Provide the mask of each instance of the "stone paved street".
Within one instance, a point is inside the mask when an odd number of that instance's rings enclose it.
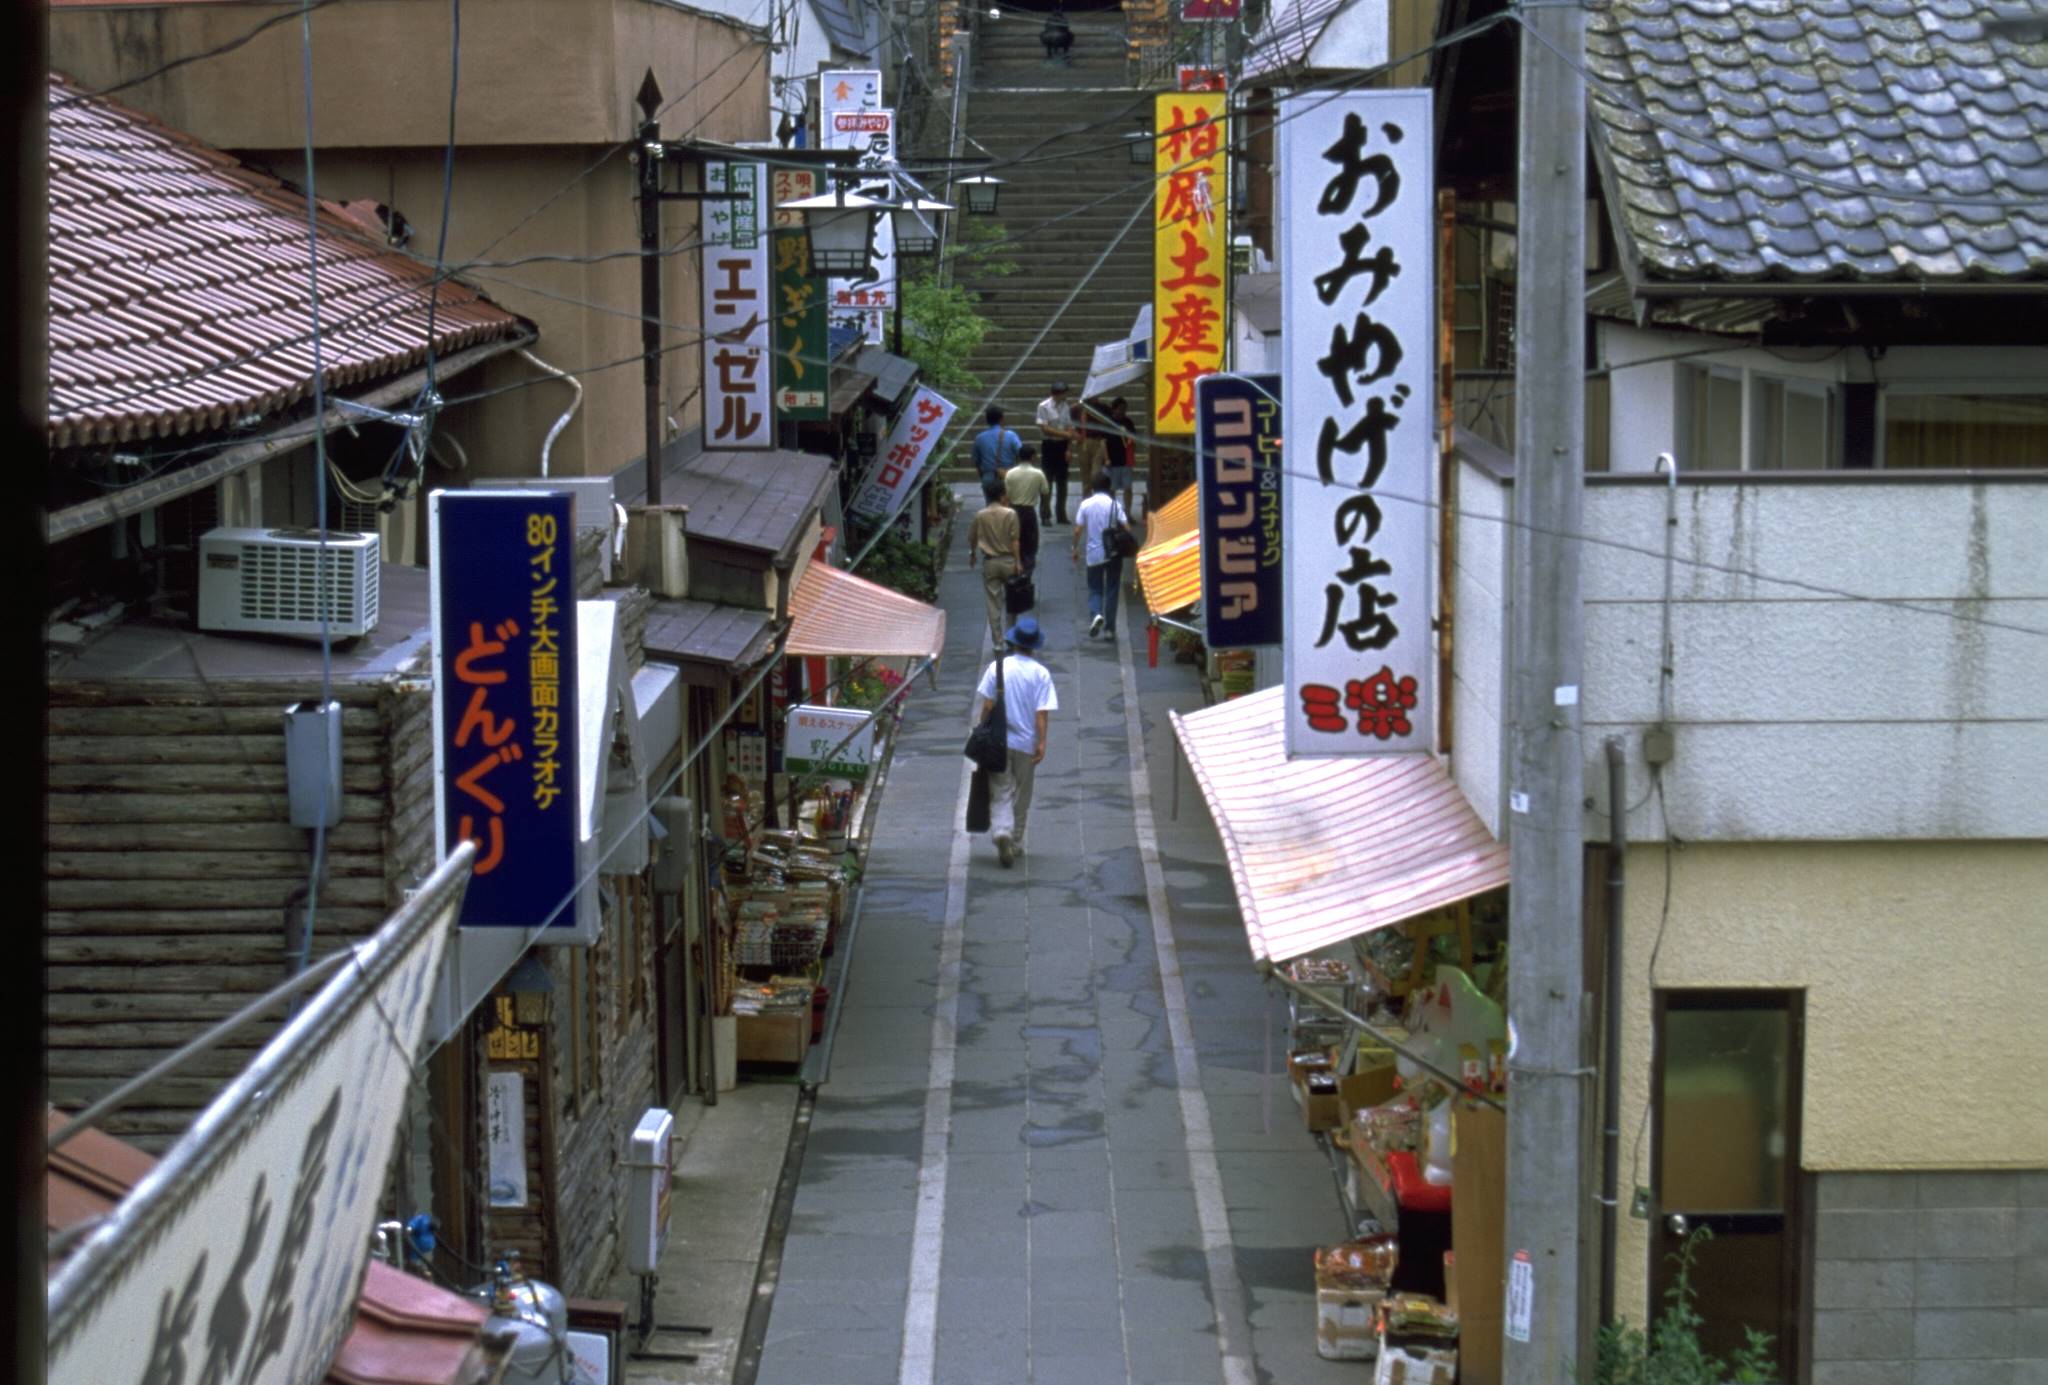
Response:
[[[942,689],[914,697],[890,774],[830,1078],[819,1091],[759,1374],[770,1385],[878,1382],[1309,1382],[1359,1379],[1360,1368],[1316,1357],[1310,1248],[1344,1234],[1328,1165],[1301,1124],[1281,1076],[1265,1085],[1267,1023],[1280,1024],[1253,972],[1215,832],[1184,768],[1173,821],[1173,742],[1166,711],[1201,705],[1196,678],[1187,666],[1143,667],[1143,614],[1128,601],[1118,642],[1086,640],[1083,575],[1067,563],[1063,535],[1048,534],[1038,606],[1060,702],[1038,778],[1028,853],[1006,872],[987,837],[964,836],[963,741],[972,686],[988,656],[979,582],[955,552],[942,591],[950,626]],[[1157,833],[1156,866],[1148,871],[1145,842]]]

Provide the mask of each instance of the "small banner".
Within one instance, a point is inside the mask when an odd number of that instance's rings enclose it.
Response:
[[[1227,95],[1220,93],[1164,94],[1156,97],[1154,337],[1154,432],[1164,435],[1191,435],[1195,429],[1195,382],[1223,366],[1228,232]]]
[[[578,666],[572,497],[563,491],[434,491],[430,551],[439,840],[443,857],[466,839],[478,846],[473,876],[458,919],[463,927],[536,927],[561,905],[550,927],[574,927],[580,836],[577,749]]]
[[[763,210],[768,177],[765,163],[708,163],[703,170],[707,192],[744,194],[735,200],[702,202],[702,301],[709,335],[702,345],[705,446],[709,450],[767,449],[774,446],[769,280],[769,230]]]
[[[955,411],[955,405],[928,387],[920,387],[898,418],[874,468],[864,480],[850,507],[854,512],[881,518],[893,514],[903,503],[920,475]]]
[[[1284,435],[1295,441],[1285,473],[1285,747],[1290,756],[1351,756],[1431,750],[1436,721],[1432,630],[1432,497],[1437,458],[1435,243],[1431,91],[1392,89],[1287,98],[1278,117],[1283,225]]]
[[[873,718],[863,709],[801,705],[791,708],[786,721],[785,761],[788,773],[862,782],[868,777],[873,747]]]
[[[1283,644],[1281,376],[1205,376],[1197,383],[1198,451],[1203,606],[1207,645],[1220,651]]]

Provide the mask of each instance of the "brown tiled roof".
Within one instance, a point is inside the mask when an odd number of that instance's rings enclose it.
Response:
[[[114,101],[88,95],[66,78],[53,74],[49,84],[49,429],[53,446],[72,447],[203,433],[295,404],[313,387],[305,198],[282,183]],[[349,219],[323,207],[318,221],[321,345],[330,389],[389,375],[425,361],[432,268],[366,240]],[[461,282],[441,285],[432,343],[443,354],[521,332],[525,325]]]
[[[373,1259],[367,1265],[353,1323],[325,1377],[326,1385],[477,1385],[496,1378],[504,1345],[483,1333],[490,1311],[485,1305]],[[109,1213],[157,1163],[150,1155],[98,1130],[87,1127],[49,1155],[46,1177],[47,1204],[46,1229],[52,1234]],[[46,1130],[53,1135],[67,1120],[53,1109],[46,1114]]]

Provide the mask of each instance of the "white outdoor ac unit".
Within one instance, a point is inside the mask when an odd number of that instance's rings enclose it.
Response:
[[[331,639],[350,639],[369,634],[378,624],[380,540],[376,533],[328,532],[323,556],[319,531],[308,529],[217,528],[200,539],[199,626],[206,631],[295,635],[319,638],[324,616]]]

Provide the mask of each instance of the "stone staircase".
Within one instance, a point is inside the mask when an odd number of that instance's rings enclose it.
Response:
[[[1139,200],[1151,205],[1150,167],[1132,164],[1124,134],[1150,125],[1151,94],[1126,87],[1122,16],[1118,12],[1069,14],[1076,41],[1067,61],[1047,61],[1038,37],[1043,15],[1006,9],[1002,20],[981,20],[966,111],[967,152],[993,155],[1003,182],[997,216],[980,218],[1019,240],[996,252],[1019,267],[1013,275],[991,278],[963,260],[958,279],[982,295],[981,312],[995,324],[968,363],[984,384],[976,399],[960,401],[978,431],[980,401],[1000,383],[1104,250],[1115,243],[1098,271],[1019,368],[996,400],[1025,441],[1039,442],[1032,415],[1054,379],[1065,379],[1078,397],[1097,344],[1126,338],[1139,309],[1151,299],[1151,217],[1142,211],[1119,242],[1118,236]],[[1148,381],[1141,379],[1119,389],[1139,419],[1147,417]],[[974,475],[965,447],[955,454],[956,475]]]

